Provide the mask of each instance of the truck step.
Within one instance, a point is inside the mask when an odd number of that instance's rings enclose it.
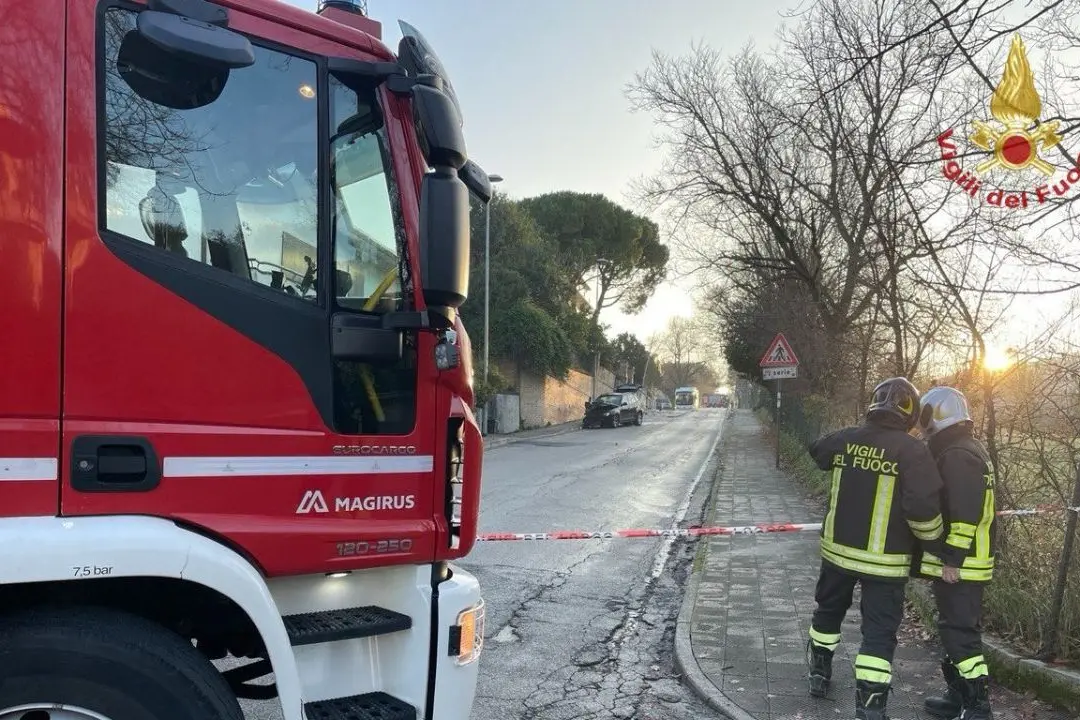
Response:
[[[355,696],[311,702],[304,705],[305,712],[308,720],[416,720],[417,712],[414,707],[383,692],[375,692]]]
[[[404,614],[376,606],[361,607],[290,615],[283,618],[288,635],[293,646],[369,637],[411,629],[412,619]]]

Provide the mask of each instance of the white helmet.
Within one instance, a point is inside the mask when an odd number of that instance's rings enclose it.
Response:
[[[955,388],[943,386],[937,386],[928,390],[921,399],[921,409],[918,421],[918,425],[923,436],[927,438],[949,427],[964,422],[973,423],[965,396]]]

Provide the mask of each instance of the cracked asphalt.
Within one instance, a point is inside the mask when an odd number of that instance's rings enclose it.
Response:
[[[480,662],[480,677],[471,720],[707,720],[720,717],[680,683],[673,659],[675,624],[696,544],[685,539],[631,538],[607,540],[480,542],[461,565],[478,576],[486,603],[485,646]],[[643,426],[570,432],[548,437],[522,438],[485,453],[480,531],[611,530],[632,527],[670,528],[700,524],[714,477],[715,458],[710,458],[727,414],[724,410],[649,412]],[[282,716],[276,701],[240,701],[248,720],[277,720]],[[232,660],[221,663],[222,670],[235,664]]]
[[[673,661],[674,626],[694,551],[693,542],[642,538],[632,539],[479,543],[462,565],[479,577],[487,605],[486,638],[472,720],[549,720],[631,718],[638,720],[696,720],[719,717],[680,683]],[[610,530],[631,527],[666,527],[698,524],[713,479],[714,461],[709,458],[725,417],[723,409],[649,413],[644,426],[572,432],[552,437],[525,440],[492,450],[486,457],[480,531]]]

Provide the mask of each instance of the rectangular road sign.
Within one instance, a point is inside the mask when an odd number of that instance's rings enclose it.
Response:
[[[786,366],[784,367],[769,367],[763,368],[763,380],[789,379],[793,379],[797,378],[797,366]]]

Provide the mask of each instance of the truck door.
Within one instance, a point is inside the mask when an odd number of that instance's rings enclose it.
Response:
[[[434,405],[434,389],[416,331],[403,333],[400,355],[372,364],[332,360],[331,314],[351,313],[356,323],[380,327],[382,313],[415,308],[414,221],[406,228],[402,207],[418,204],[406,153],[390,153],[404,138],[397,101],[377,87],[349,87],[327,72],[327,57],[376,58],[288,26],[289,7],[280,23],[230,10],[229,27],[250,37],[256,62],[218,77],[191,67],[170,84],[154,80],[167,67],[136,31],[137,4],[68,0],[67,215],[62,491],[64,515],[138,514],[173,518],[223,538],[246,551],[269,575],[430,560],[435,546],[433,492],[434,417],[416,409]]]
[[[3,337],[0,348],[0,513],[3,517],[56,515],[57,509],[57,460],[59,451],[61,298],[62,292],[61,259],[63,235],[63,89],[59,83],[38,82],[8,71],[0,82],[0,265],[5,271],[0,288],[0,305],[3,309]],[[0,26],[0,64],[9,69],[26,62],[49,76],[60,76],[64,66],[63,32],[64,0],[46,0],[42,2],[6,4]]]

